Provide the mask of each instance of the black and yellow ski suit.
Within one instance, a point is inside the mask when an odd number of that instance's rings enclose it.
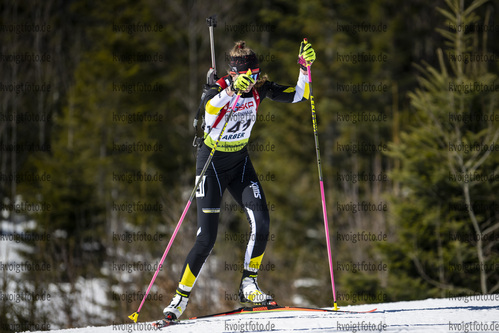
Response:
[[[247,146],[251,131],[255,123],[259,104],[266,98],[277,102],[294,103],[309,99],[308,77],[300,72],[296,86],[284,86],[268,81],[253,88],[250,92],[242,94],[229,121],[210,164],[196,192],[198,229],[195,243],[188,255],[183,268],[177,292],[187,296],[192,289],[200,272],[216,241],[221,202],[224,191],[228,189],[235,200],[245,210],[250,226],[250,233],[244,259],[244,269],[243,276],[256,275],[263,259],[269,233],[269,212],[263,190],[248,153]],[[204,99],[206,128],[204,141],[197,154],[196,175],[200,174],[220,133],[236,95],[230,96],[225,89],[232,81],[231,76],[226,76],[217,81],[217,84],[209,89]]]

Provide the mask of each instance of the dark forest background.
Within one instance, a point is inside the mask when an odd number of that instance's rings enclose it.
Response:
[[[226,1],[86,1],[82,0],[10,1],[0,3],[0,170],[1,234],[19,241],[25,262],[36,263],[13,275],[5,269],[0,273],[1,293],[53,294],[55,299],[44,306],[33,297],[17,303],[5,296],[0,304],[0,321],[28,325],[45,321],[61,328],[126,322],[139,304],[194,186],[195,156],[193,119],[211,61],[207,17],[216,14],[215,43],[218,74],[225,75],[228,52],[236,40],[243,40],[259,54],[261,70],[277,83],[294,85],[298,76],[297,53],[304,36],[311,42],[318,56],[312,70],[338,305],[358,304],[497,293],[499,288],[499,84],[499,2],[474,0],[398,1],[282,1],[278,0]],[[250,143],[250,153],[261,178],[271,213],[271,234],[259,279],[261,287],[283,304],[332,306],[333,302],[320,197],[310,103],[282,104],[264,100]],[[235,307],[248,226],[244,215],[228,194],[222,204],[218,241],[193,292],[187,315],[199,315]],[[192,247],[196,231],[196,208],[193,203],[140,316],[140,320],[158,319],[174,292],[187,251]],[[13,235],[13,226],[23,231]]]

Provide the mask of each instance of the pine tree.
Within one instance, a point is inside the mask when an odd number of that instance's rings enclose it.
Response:
[[[396,242],[387,244],[385,251],[392,262],[398,262],[396,268],[390,273],[394,288],[399,288],[401,283],[405,283],[411,292],[398,295],[402,297],[427,296],[447,296],[451,293],[473,292],[488,293],[496,291],[499,285],[490,285],[498,277],[494,268],[499,258],[497,251],[497,187],[495,175],[498,158],[493,152],[499,135],[498,123],[491,120],[498,111],[497,101],[498,91],[494,81],[498,78],[489,67],[494,65],[482,60],[487,56],[487,34],[479,30],[489,22],[480,20],[475,10],[487,1],[476,0],[465,8],[464,1],[447,0],[448,9],[438,9],[446,19],[445,27],[438,30],[446,40],[445,52],[438,48],[439,69],[427,64],[418,67],[422,74],[419,78],[420,87],[410,94],[414,125],[409,131],[402,133],[399,145],[391,144],[391,156],[401,161],[402,167],[392,173],[393,179],[401,184],[400,196],[392,197],[392,212],[391,231],[396,237]]]

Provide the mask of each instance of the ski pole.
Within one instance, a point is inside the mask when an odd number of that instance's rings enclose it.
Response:
[[[231,116],[235,109],[242,93],[242,91],[238,91],[236,98],[231,108],[224,125],[213,147],[207,160],[191,193],[188,201],[166,248],[161,259],[157,269],[154,274],[152,279],[140,304],[137,311],[132,314],[128,316],[132,321],[137,322],[138,316],[143,305],[147,297],[162,266],[185,217],[194,198],[195,194],[212,159],[218,145],[226,128]],[[249,75],[251,74],[251,70],[248,70]]]
[[[214,43],[213,32],[213,28],[217,26],[217,22],[216,17],[218,15],[212,15],[206,19],[207,24],[208,24],[210,35],[210,47],[211,51],[212,67],[214,70],[216,76],[216,69],[215,52]]]
[[[214,85],[218,79],[216,69],[215,49],[214,44],[213,30],[217,25],[216,15],[213,15],[205,19],[209,28],[210,38],[211,60],[212,67],[208,70],[206,78],[206,84],[204,85],[202,97],[195,116],[193,122],[193,126],[195,131],[195,135],[192,143],[193,147],[197,147],[201,144],[197,141],[202,139],[197,136],[197,127],[200,115],[202,108],[205,95],[210,86]],[[202,126],[204,129],[204,120]]]
[[[330,276],[331,280],[334,303],[334,310],[338,310],[335,286],[331,252],[331,248],[329,232],[324,186],[323,181],[323,177],[320,154],[318,134],[318,128],[317,123],[315,106],[313,94],[312,84],[311,69],[311,63],[304,60],[303,56],[300,56],[299,63],[306,65],[308,77],[310,98],[312,114],[312,121],[314,133],[316,152],[319,178],[321,195],[323,216],[324,217],[325,237],[326,235],[328,257],[330,272]],[[308,42],[307,38],[305,38],[301,44],[300,54],[303,50],[303,48]]]

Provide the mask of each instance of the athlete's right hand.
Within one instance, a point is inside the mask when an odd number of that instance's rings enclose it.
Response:
[[[243,91],[247,90],[250,85],[255,83],[254,79],[249,75],[247,74],[239,74],[235,81],[232,82],[231,89],[233,91]]]

